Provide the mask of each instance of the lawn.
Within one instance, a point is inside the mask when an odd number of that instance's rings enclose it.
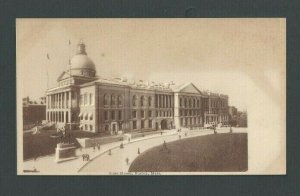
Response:
[[[56,138],[52,138],[50,137],[51,135],[56,133],[56,130],[45,130],[38,134],[33,135],[32,133],[24,133],[23,136],[23,158],[24,160],[36,157],[54,154],[56,146],[60,139]],[[81,138],[88,137],[90,138],[103,136],[105,134],[101,133],[93,133],[81,131],[77,130],[78,131],[72,131],[72,133],[71,142],[76,144],[76,147],[81,147],[75,138]]]
[[[166,145],[169,152],[162,150],[163,146],[161,145],[148,150],[141,154],[131,165],[129,169],[130,172],[191,172],[196,171],[201,172],[230,172],[247,171],[248,166],[247,133],[225,133],[223,134],[209,135],[192,138],[184,139],[169,143]]]

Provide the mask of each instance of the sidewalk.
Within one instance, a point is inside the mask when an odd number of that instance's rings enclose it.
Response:
[[[120,142],[115,142],[107,144],[101,145],[100,150],[98,150],[96,146],[95,151],[92,147],[90,148],[82,148],[82,150],[76,148],[76,154],[77,158],[72,160],[67,161],[58,163],[55,163],[55,155],[50,155],[38,158],[35,160],[31,159],[23,162],[23,170],[34,170],[35,169],[39,172],[27,172],[23,174],[33,175],[56,174],[54,175],[69,174],[76,174],[79,169],[90,162],[96,157],[103,154],[108,153],[108,149],[115,149],[120,148],[120,144],[123,143],[124,145],[128,144],[128,141],[118,141]],[[140,138],[132,139],[129,143],[135,143],[133,142],[141,141],[157,137],[161,137],[161,133]],[[176,130],[163,131],[163,136],[167,136],[169,135],[176,134]],[[90,158],[90,161],[82,161],[82,154],[89,154]]]
[[[35,167],[38,172],[34,173],[30,172],[23,173],[27,175],[81,175],[88,174],[92,175],[105,174],[109,174],[109,172],[127,172],[133,160],[138,156],[137,151],[139,147],[141,153],[155,146],[162,145],[164,141],[169,142],[178,140],[180,134],[182,139],[204,135],[213,134],[212,130],[203,129],[199,130],[192,130],[186,131],[188,136],[185,136],[185,130],[179,133],[175,130],[165,131],[163,135],[159,134],[151,135],[140,138],[132,139],[128,144],[128,141],[122,141],[101,145],[100,150],[91,148],[79,149],[76,150],[77,159],[59,163],[54,162],[55,157],[52,155],[40,158],[23,162],[23,170],[33,170]],[[90,161],[82,161],[82,154],[89,154],[90,158]],[[219,133],[228,132],[230,128],[221,128],[223,129],[217,130]],[[120,150],[120,144],[123,142],[124,148]],[[108,155],[108,150],[111,149],[112,155]],[[126,164],[126,158],[129,158],[129,165]],[[236,129],[233,129],[234,132],[241,132]],[[242,132],[246,132],[243,129]]]

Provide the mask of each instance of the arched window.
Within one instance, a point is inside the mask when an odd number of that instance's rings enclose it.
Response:
[[[122,96],[120,94],[118,97],[118,104],[120,107],[123,103],[122,102]]]
[[[92,105],[94,104],[93,94],[91,93],[90,92],[89,99],[89,104]]]
[[[151,106],[152,104],[152,99],[151,95],[148,99],[148,106]]]
[[[116,105],[116,97],[113,93],[113,95],[111,95],[111,105]]]
[[[104,94],[104,105],[109,105],[109,100],[110,96],[106,94],[105,96]]]
[[[133,106],[137,106],[137,96],[135,94],[132,99],[132,104]]]
[[[144,96],[141,96],[140,101],[140,105],[143,106],[144,106],[145,98]]]

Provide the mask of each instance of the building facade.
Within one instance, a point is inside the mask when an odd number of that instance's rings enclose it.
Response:
[[[170,129],[184,127],[202,127],[213,122],[220,123],[226,123],[228,119],[228,96],[202,92],[192,83],[177,85],[170,83],[160,84],[160,83],[140,81],[136,82],[121,78],[106,79],[96,76],[96,71],[95,64],[87,55],[84,42],[80,42],[76,53],[71,60],[67,70],[62,73],[58,78],[58,86],[47,90],[46,97],[47,106],[46,117],[48,121],[55,122],[58,126],[70,123],[77,128],[85,131],[98,132],[108,132],[115,134],[121,131],[140,131]]]

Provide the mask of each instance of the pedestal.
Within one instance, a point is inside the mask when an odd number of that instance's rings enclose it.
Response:
[[[75,159],[76,157],[76,148],[74,143],[68,144],[62,143],[58,143],[56,148],[55,155],[55,162],[57,163],[69,160]]]

